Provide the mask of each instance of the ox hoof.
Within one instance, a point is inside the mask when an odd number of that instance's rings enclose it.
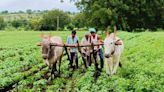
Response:
[[[116,75],[116,73],[113,73],[113,75]]]
[[[108,77],[110,77],[110,74],[107,74]]]
[[[54,74],[55,77],[59,77],[60,73],[59,75],[59,72],[55,71]]]
[[[106,73],[108,77],[109,75],[110,77],[110,73]]]
[[[115,72],[111,73],[114,75],[117,73]]]

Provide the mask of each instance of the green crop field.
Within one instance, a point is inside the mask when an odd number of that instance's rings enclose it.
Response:
[[[53,81],[49,82],[49,75],[48,69],[45,65],[41,56],[41,50],[39,46],[38,48],[35,44],[41,40],[40,36],[41,32],[35,32],[31,31],[25,32],[16,32],[18,31],[10,32],[5,32],[1,31],[0,34],[0,91],[29,92],[36,92],[40,91],[45,92],[78,92],[78,91],[83,92],[164,92],[164,32],[146,32],[138,33],[118,32],[118,36],[124,41],[125,47],[123,55],[121,57],[121,62],[123,66],[122,68],[119,68],[117,74],[112,76],[107,76],[105,72],[105,67],[101,73],[101,74],[96,81],[93,76],[95,72],[94,65],[86,70],[85,69],[79,54],[79,58],[80,68],[72,72],[68,70],[68,65],[69,61],[68,61],[66,56],[63,57],[61,68],[61,76],[54,79]],[[46,34],[50,34],[57,35],[62,37],[65,42],[67,37],[71,32],[60,31],[62,32],[43,32]],[[77,33],[80,39],[86,32],[82,31]]]

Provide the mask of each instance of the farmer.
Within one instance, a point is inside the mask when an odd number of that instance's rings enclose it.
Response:
[[[101,68],[105,67],[104,66],[104,56],[102,48],[102,46],[100,46],[99,51],[99,55],[101,64]],[[99,28],[95,28],[96,32],[97,35],[98,29]],[[102,42],[103,44],[103,39],[102,41],[99,37],[99,42]]]
[[[73,63],[74,59],[75,60],[76,66],[77,69],[78,67],[78,51],[77,47],[70,47],[70,68],[74,68]],[[77,45],[78,39],[77,35],[76,37],[76,32],[77,31],[73,30],[71,35],[67,38],[67,42],[65,42],[69,45],[67,46]]]
[[[93,57],[95,61],[95,68],[98,69],[97,55],[99,51],[99,53],[101,64],[101,69],[100,69],[101,71],[104,65],[104,58],[102,50],[102,46],[94,46],[93,51],[92,50]],[[90,38],[90,43],[97,44],[95,43],[100,43],[101,41],[100,37],[97,35],[96,30],[95,28],[90,28],[89,31],[91,33]]]
[[[85,67],[86,69],[89,62],[90,58],[90,53],[89,49],[90,51],[89,47],[83,47],[81,48],[82,54],[82,58],[84,62]],[[90,44],[89,39],[90,34],[88,33],[84,35],[86,36],[82,38],[81,43],[82,44]]]

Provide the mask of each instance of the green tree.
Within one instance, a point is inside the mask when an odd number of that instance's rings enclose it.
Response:
[[[28,14],[32,14],[34,12],[30,9],[27,9],[26,12]]]
[[[1,30],[5,27],[5,23],[3,17],[0,17],[0,30]]]
[[[87,20],[86,22],[85,17],[84,13],[79,13],[75,14],[72,20],[72,24],[76,27],[81,28],[86,26],[86,25]]]
[[[57,28],[57,21],[59,21],[59,27],[61,28],[65,28],[63,27],[69,24],[71,20],[70,16],[66,13],[60,10],[51,10],[53,11],[48,11],[47,13],[43,15],[42,26],[41,25],[41,30],[56,30]]]
[[[163,7],[164,3],[163,0],[134,0],[136,1],[131,0],[127,0],[127,1],[122,2],[128,6],[128,10],[122,12],[122,13],[127,20],[125,21],[127,21],[130,28],[131,29],[139,28],[143,28],[148,29],[146,28],[153,29],[153,30],[159,27],[163,27],[161,26],[164,25],[163,20],[164,22],[164,19],[162,17],[162,12],[164,11]]]
[[[121,29],[126,30],[128,29],[130,31],[139,28],[143,28],[147,29],[147,28],[151,29],[155,29],[158,27],[163,27],[164,24],[163,21],[164,20],[162,16],[163,16],[163,11],[164,11],[163,7],[164,3],[163,0],[80,0],[76,2],[77,7],[84,13],[86,17],[87,25],[92,26],[106,28],[110,25],[110,26],[117,25],[117,27]]]
[[[31,29],[36,30],[40,30],[41,29],[42,21],[42,17],[35,17],[33,18],[32,18],[29,20]]]
[[[8,11],[6,10],[1,12],[3,14],[8,14]]]
[[[28,21],[24,19],[17,19],[19,20],[14,20],[10,22],[9,22],[12,26],[16,28],[29,26],[29,21]]]
[[[87,25],[97,27],[104,28],[106,28],[110,25],[114,26],[115,24],[116,26],[119,14],[119,10],[121,9],[122,10],[126,10],[126,6],[121,2],[117,0],[82,0],[77,2],[77,7],[83,11],[86,17],[87,23]]]

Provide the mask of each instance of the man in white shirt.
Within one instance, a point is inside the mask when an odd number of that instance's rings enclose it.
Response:
[[[102,50],[102,46],[94,46],[92,53],[93,53],[93,57],[95,60],[95,68],[98,69],[97,55],[98,53],[96,52],[100,52],[99,53],[101,64],[101,70],[103,68],[104,64],[104,58]],[[90,38],[90,43],[93,43],[94,44],[102,42],[100,39],[100,38],[96,33],[96,29],[94,28],[90,28],[89,31],[91,33]]]
[[[76,63],[76,68],[78,68],[78,51],[77,47],[70,47],[70,60],[71,58],[70,63],[70,68],[73,68],[73,64],[74,58]],[[78,39],[77,35],[76,37],[76,32],[77,31],[73,30],[71,35],[67,38],[67,44],[72,45],[77,45]]]
[[[85,68],[87,68],[88,62],[89,64],[90,56],[90,51],[89,47],[83,47],[81,48],[82,54],[82,58],[84,62]],[[82,38],[81,43],[82,44],[90,44],[89,39],[89,35],[91,35],[87,33],[87,34],[84,35],[86,36]]]

